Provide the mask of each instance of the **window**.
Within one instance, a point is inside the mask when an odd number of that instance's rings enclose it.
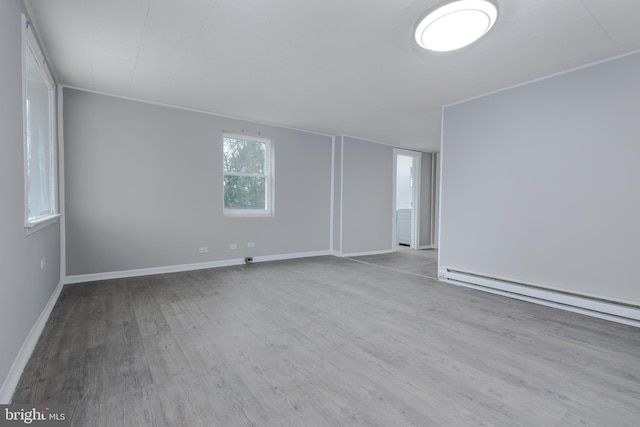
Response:
[[[25,227],[30,231],[34,231],[55,221],[58,216],[57,207],[57,198],[55,132],[54,84],[44,56],[41,51],[30,23],[23,18],[23,118],[25,177]]]
[[[273,169],[271,141],[268,139],[224,133],[223,138],[223,160],[224,212],[227,215],[252,216],[269,216],[273,214],[273,188],[272,179]]]

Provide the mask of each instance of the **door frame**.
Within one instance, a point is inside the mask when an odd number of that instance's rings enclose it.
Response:
[[[417,250],[419,246],[420,226],[420,193],[421,171],[421,160],[422,154],[421,152],[404,149],[394,148],[393,153],[393,169],[392,200],[392,250],[398,251],[397,238],[397,211],[396,207],[397,201],[397,162],[398,156],[412,157],[414,165],[414,176],[412,217],[411,222],[412,226],[411,235],[411,243],[410,247]]]

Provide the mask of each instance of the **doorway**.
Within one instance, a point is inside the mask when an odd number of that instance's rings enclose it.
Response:
[[[394,203],[393,246],[394,250],[399,250],[403,248],[410,248],[417,249],[418,245],[419,227],[419,197],[420,167],[421,153],[407,150],[394,149]]]

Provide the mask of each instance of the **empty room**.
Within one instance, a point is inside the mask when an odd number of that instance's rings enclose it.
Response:
[[[640,241],[640,3],[634,0],[400,0],[389,1],[231,0],[5,0],[0,3],[0,201],[0,425],[116,426],[637,426],[640,419],[640,281],[636,270]]]

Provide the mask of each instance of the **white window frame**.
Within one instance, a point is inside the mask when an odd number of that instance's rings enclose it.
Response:
[[[56,86],[55,81],[47,64],[47,60],[41,49],[31,23],[22,14],[22,88],[23,130],[24,164],[24,225],[26,234],[30,234],[58,221],[59,216],[58,194],[57,141],[56,126],[57,116],[56,112],[55,91]],[[48,141],[49,162],[48,193],[50,210],[47,214],[36,217],[30,216],[30,193],[28,156],[29,150],[29,133],[27,103],[27,62],[30,50],[41,72],[42,78],[48,89],[49,136]]]
[[[223,186],[222,199],[223,213],[225,216],[246,217],[269,217],[274,215],[274,167],[273,144],[271,139],[243,134],[239,134],[227,132],[223,132],[222,146],[224,151],[224,138],[235,138],[254,141],[265,144],[265,161],[264,174],[227,172],[224,167],[224,162],[222,166],[222,179]],[[256,177],[265,178],[265,209],[229,209],[224,206],[224,196],[225,192],[224,185],[224,177],[229,175],[235,176]]]

